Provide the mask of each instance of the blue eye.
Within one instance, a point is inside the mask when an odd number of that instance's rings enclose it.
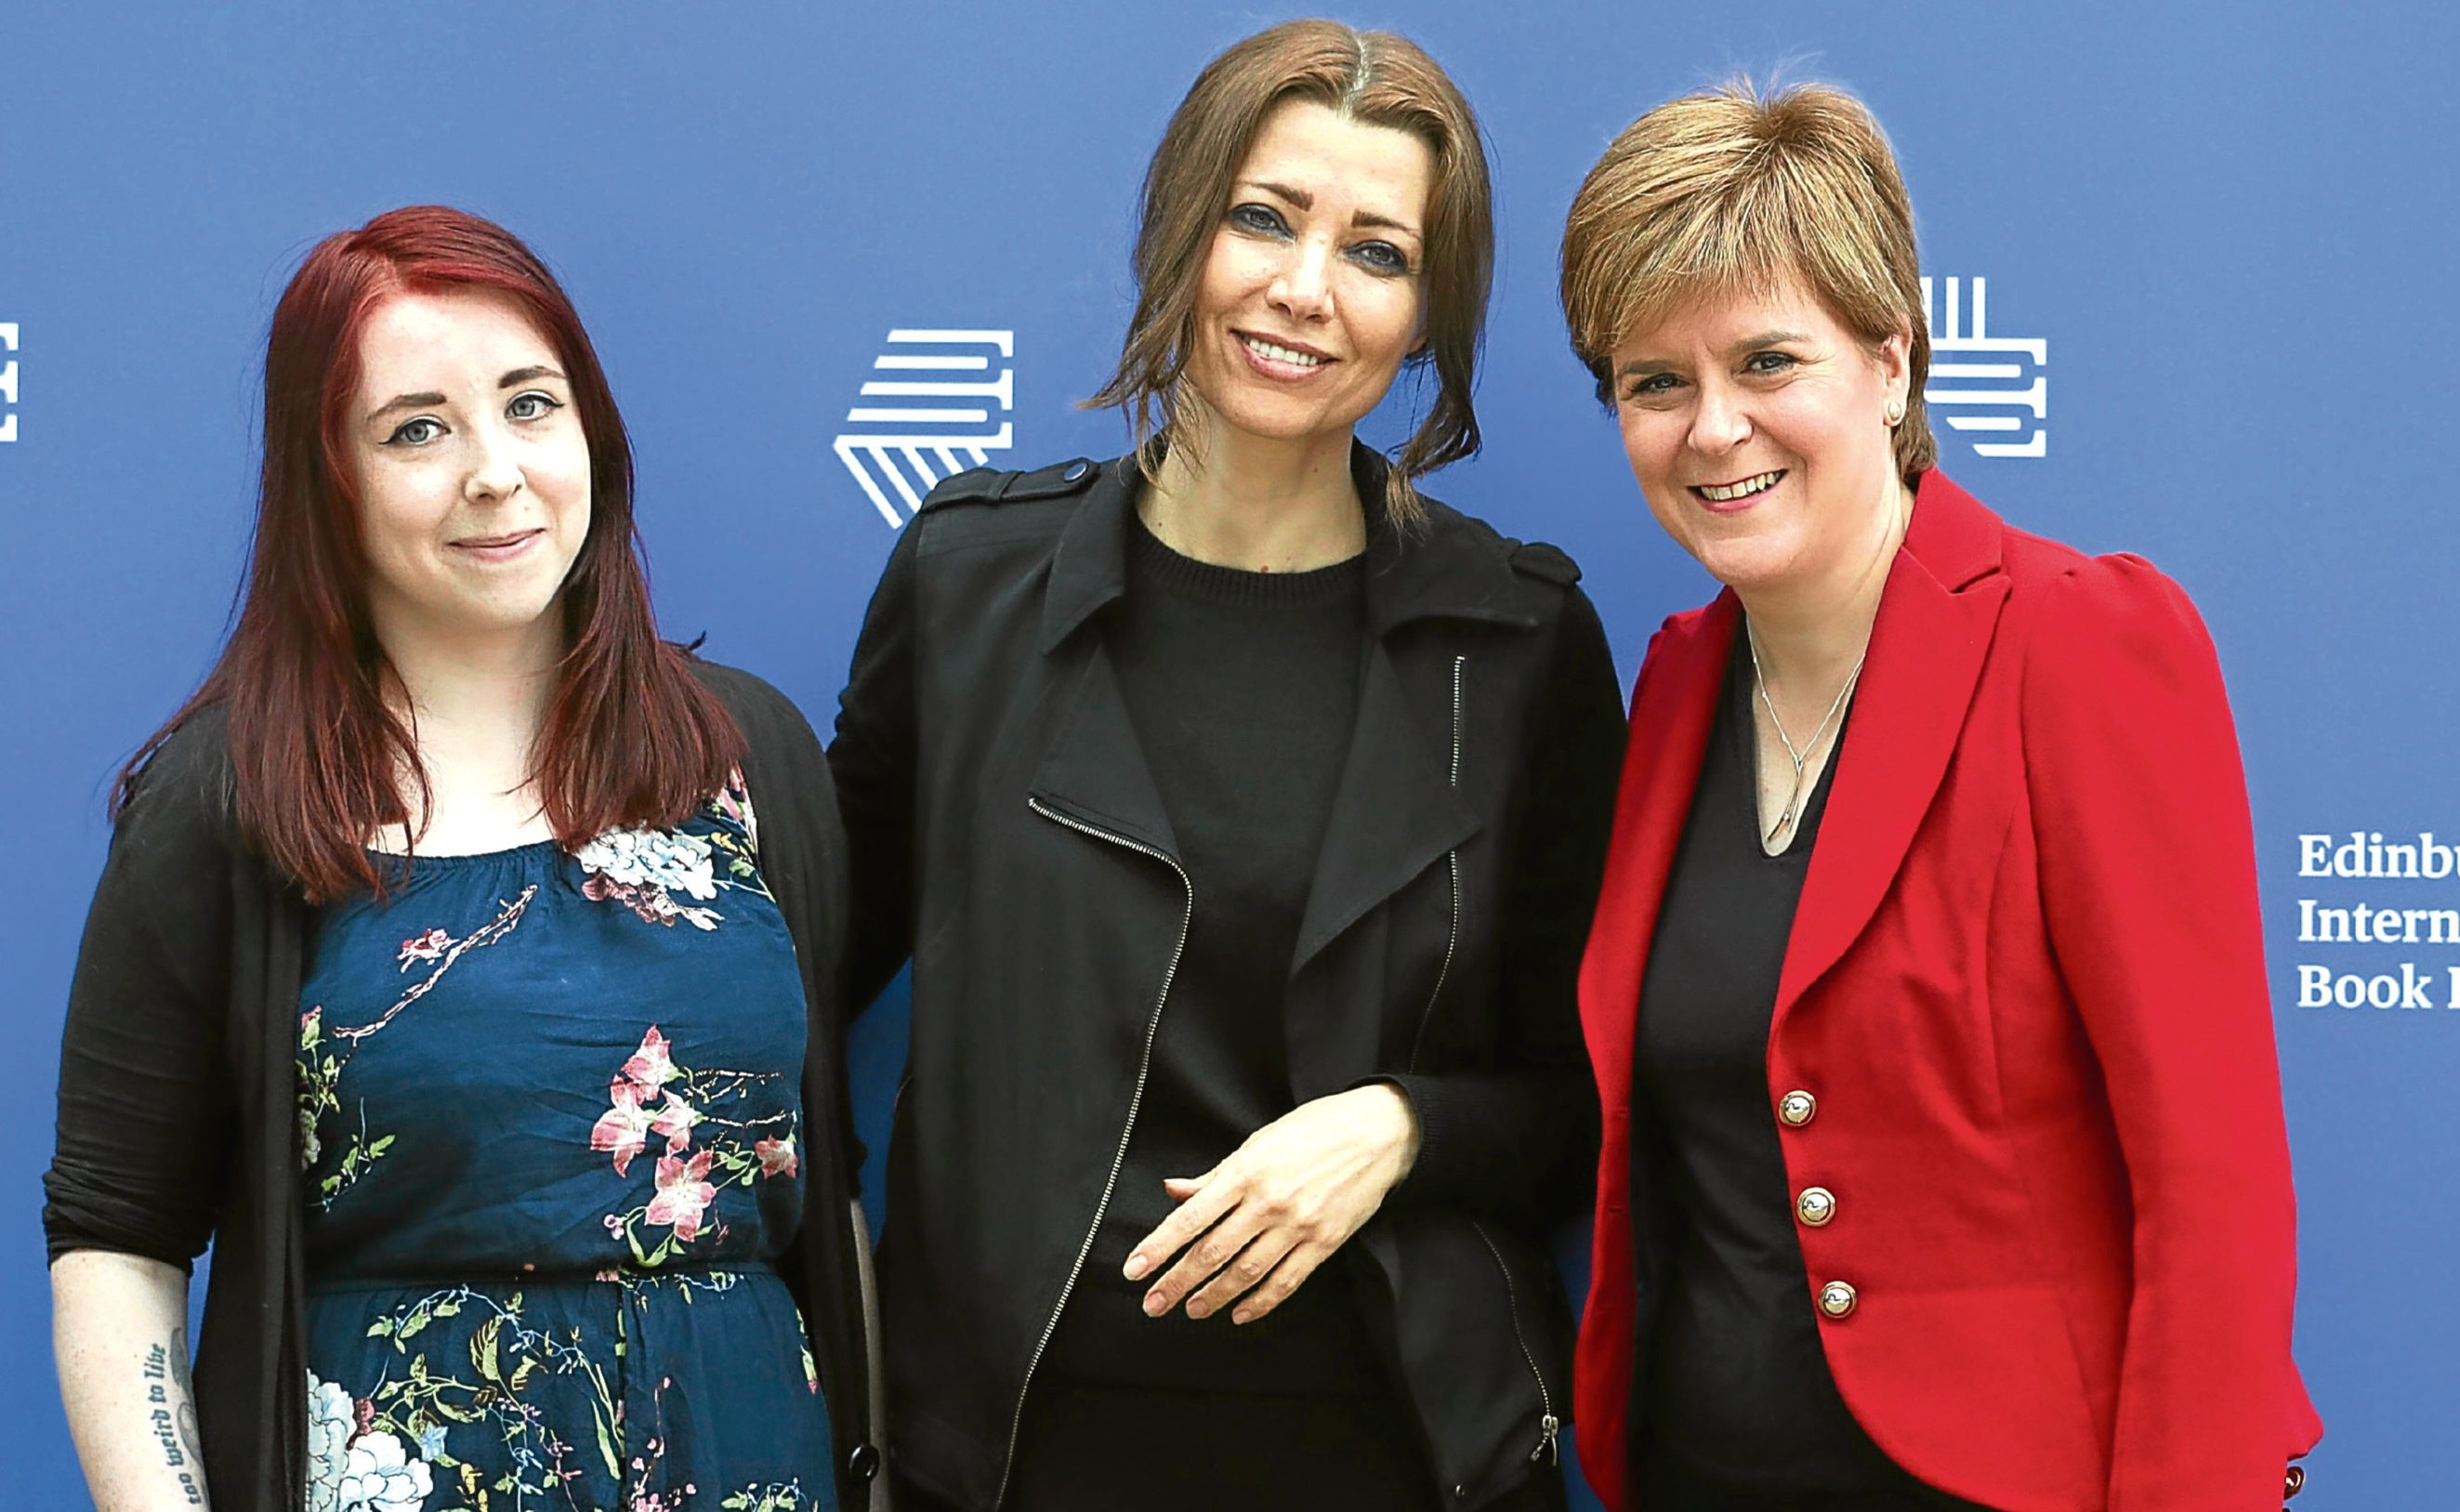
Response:
[[[1790,354],[1780,351],[1766,351],[1752,353],[1746,363],[1746,370],[1756,374],[1767,375],[1781,373],[1794,366],[1797,360]]]
[[[1627,400],[1654,396],[1669,392],[1676,380],[1672,373],[1659,373],[1639,377],[1626,387],[1623,395]]]
[[[1280,236],[1287,234],[1286,221],[1280,213],[1268,206],[1253,202],[1244,202],[1234,207],[1228,214],[1232,223],[1243,229],[1262,234]]]
[[[418,416],[405,421],[392,432],[384,444],[392,445],[423,446],[439,437],[444,432],[440,422],[429,416]]]
[[[507,405],[506,414],[512,418],[519,420],[540,419],[563,407],[562,403],[546,394],[537,391],[529,391],[518,395]]]
[[[1364,244],[1352,249],[1352,256],[1375,271],[1391,274],[1406,273],[1410,270],[1410,263],[1406,253],[1390,243],[1378,241]]]

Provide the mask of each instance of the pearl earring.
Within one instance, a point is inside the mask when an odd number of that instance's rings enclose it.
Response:
[[[1891,398],[1885,407],[1884,415],[1886,424],[1893,429],[1901,423],[1905,415],[1905,402],[1900,398]]]

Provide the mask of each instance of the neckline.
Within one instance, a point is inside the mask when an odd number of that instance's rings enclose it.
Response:
[[[1300,571],[1281,572],[1237,567],[1206,562],[1182,553],[1159,538],[1132,504],[1128,550],[1130,566],[1169,591],[1229,604],[1277,606],[1332,603],[1363,590],[1367,553],[1363,550],[1338,562]]]
[[[491,850],[455,853],[393,852],[370,846],[361,848],[375,864],[408,867],[446,866],[505,861],[547,851],[561,852],[560,842],[551,837]]]

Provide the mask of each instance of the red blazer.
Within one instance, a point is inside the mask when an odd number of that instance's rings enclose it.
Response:
[[[2280,1506],[2285,1464],[2322,1434],[2291,1357],[2295,1221],[2242,772],[2215,651],[2197,614],[2176,586],[2133,556],[2089,557],[2014,529],[1933,470],[1886,584],[1782,969],[1766,1069],[1792,1191],[1827,1187],[1834,1218],[1800,1227],[1806,1307],[1842,1281],[1818,1327],[1841,1395],[1878,1446],[1926,1482],[2004,1512],[2267,1512]],[[1627,1417],[1651,1242],[1636,1246],[1631,1160],[1634,1021],[1653,928],[1698,775],[1739,613],[1730,591],[1658,631],[1639,676],[1610,861],[1580,988],[1604,1118],[1590,1291],[1577,1356],[1576,1411],[1583,1467],[1609,1508],[1629,1509]]]

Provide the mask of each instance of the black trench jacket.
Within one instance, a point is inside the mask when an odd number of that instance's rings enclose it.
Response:
[[[50,1257],[90,1248],[146,1256],[185,1269],[211,1240],[213,1255],[193,1374],[207,1487],[216,1506],[265,1512],[304,1505],[307,1419],[303,1255],[295,1058],[308,908],[238,834],[223,714],[215,707],[194,716],[153,756],[119,820],[82,940],[64,1032],[54,1160],[44,1180]],[[859,1160],[846,1096],[835,963],[847,918],[842,835],[817,739],[792,703],[763,681],[729,667],[693,664],[746,735],[745,780],[761,819],[760,862],[796,948],[809,1011],[804,1097],[804,1227],[777,1267],[801,1307],[830,1415],[841,1506],[865,1508],[880,1463],[873,1431],[864,1285],[868,1257],[855,1188]]]
[[[1123,592],[1126,533],[1139,484],[1134,461],[1074,462],[1028,474],[977,471],[944,481],[898,542],[869,611],[830,751],[857,878],[848,1003],[866,1004],[911,957],[912,1050],[894,1115],[880,1267],[893,1459],[902,1475],[971,1510],[1003,1497],[1024,1398],[1121,1160],[1192,908],[1164,802],[1144,761],[1099,626]],[[1569,1412],[1570,1314],[1542,1241],[1547,1225],[1580,1208],[1593,1176],[1597,1115],[1576,1007],[1576,977],[1602,865],[1625,727],[1610,652],[1570,560],[1430,501],[1423,527],[1371,529],[1357,722],[1301,927],[1284,1012],[1296,1102],[1382,1079],[1404,1089],[1421,1123],[1418,1164],[1346,1252],[1368,1276],[1368,1315],[1423,1424],[1449,1507],[1480,1507],[1525,1482]],[[1382,498],[1382,459],[1358,451],[1360,497]]]

